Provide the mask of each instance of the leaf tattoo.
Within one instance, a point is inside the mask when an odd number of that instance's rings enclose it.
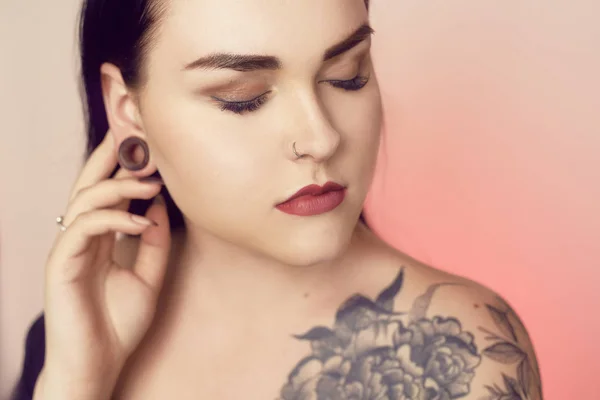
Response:
[[[393,303],[396,296],[400,291],[402,287],[404,279],[404,268],[402,268],[396,278],[392,283],[392,284],[382,291],[377,298],[376,301],[377,304],[384,309],[389,311],[393,311]]]
[[[526,395],[530,395],[530,389],[532,381],[532,368],[527,358],[526,358],[517,366],[517,374],[519,381],[524,389]]]
[[[492,317],[497,326],[503,334],[509,337],[512,341],[517,341],[516,333],[513,327],[509,321],[507,313],[500,310],[490,305],[486,304],[486,306]]]
[[[533,386],[541,394],[541,387],[533,384],[535,371],[527,353],[522,347],[514,326],[511,320],[518,321],[514,312],[506,304],[506,311],[501,310],[486,303],[486,307],[500,334],[496,334],[484,328],[478,328],[489,335],[485,339],[496,342],[483,350],[483,355],[497,362],[508,365],[517,364],[516,371],[516,379],[503,374],[504,389],[496,385],[492,386],[486,386],[489,392],[488,400],[526,400],[531,398]],[[524,329],[523,325],[518,327]],[[498,299],[503,303],[502,299]]]
[[[526,356],[524,352],[513,344],[506,342],[501,342],[484,349],[483,354],[493,359],[498,362],[505,364],[513,364],[522,360]]]

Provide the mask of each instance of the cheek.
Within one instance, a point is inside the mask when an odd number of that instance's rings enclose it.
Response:
[[[260,190],[256,190],[267,175],[269,170],[260,152],[265,150],[260,148],[255,140],[250,140],[257,135],[252,132],[240,132],[240,121],[215,110],[206,111],[207,106],[195,106],[187,101],[173,106],[172,110],[153,113],[150,120],[144,120],[148,135],[155,144],[156,163],[161,174],[168,183],[170,192],[178,205],[186,215],[195,220],[205,218],[194,213],[216,216],[229,215],[243,203],[249,206],[254,202],[259,202]],[[265,203],[264,192],[261,203]]]
[[[339,155],[344,165],[344,170],[349,172],[349,177],[356,182],[368,185],[377,157],[380,141],[382,117],[382,107],[379,89],[376,79],[372,79],[359,95],[342,94],[330,99],[327,104],[330,113],[337,129],[343,136],[342,148]]]

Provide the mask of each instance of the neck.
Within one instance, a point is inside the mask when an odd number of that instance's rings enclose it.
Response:
[[[226,316],[238,318],[242,315],[250,315],[254,319],[259,315],[272,319],[274,315],[288,315],[292,313],[309,313],[323,308],[343,288],[344,282],[349,280],[358,266],[359,254],[363,254],[366,244],[373,234],[360,221],[356,226],[347,247],[336,258],[306,266],[295,266],[284,264],[266,256],[252,252],[218,238],[204,231],[187,229],[176,242],[177,261],[169,270],[164,290],[173,306],[187,314],[198,312],[217,316],[222,319]]]

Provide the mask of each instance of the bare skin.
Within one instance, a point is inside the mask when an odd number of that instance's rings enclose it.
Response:
[[[382,110],[379,88],[370,54],[371,32],[364,0],[304,0],[296,2],[273,0],[174,0],[169,2],[145,64],[146,85],[135,90],[126,86],[116,65],[102,65],[104,97],[111,130],[79,176],[64,216],[68,230],[59,234],[46,264],[46,363],[36,389],[36,399],[296,399],[541,399],[540,376],[530,340],[518,317],[500,297],[478,284],[425,265],[390,247],[357,221],[372,180],[380,142]],[[330,179],[347,186],[346,200],[335,210],[312,217],[290,216],[274,207],[306,184],[323,184]],[[163,203],[155,203],[145,216],[158,224],[134,222],[126,211],[130,198],[154,198],[162,185],[137,181],[157,171],[186,219],[184,230],[171,232]],[[150,148],[150,164],[138,172],[120,171],[115,179],[107,179],[115,165],[118,145],[131,135],[145,139]],[[270,68],[250,71],[206,67],[206,56],[218,52],[267,56]],[[115,241],[115,231],[141,236]],[[291,151],[294,141],[302,159]]]
[[[186,306],[184,283],[177,281],[176,273],[168,274],[156,319],[148,334],[124,369],[114,394],[114,399],[163,399],[175,394],[182,399],[212,398],[233,399],[295,399],[294,395],[333,396],[339,392],[324,385],[325,389],[290,390],[292,394],[285,398],[286,385],[310,371],[314,380],[325,375],[322,370],[314,365],[298,370],[298,365],[313,353],[310,340],[295,338],[317,327],[335,327],[336,313],[351,296],[358,294],[374,300],[402,271],[404,283],[393,301],[393,311],[404,314],[393,318],[399,320],[406,331],[415,328],[415,320],[459,329],[468,338],[450,352],[458,372],[454,377],[448,368],[444,381],[430,369],[419,373],[421,382],[451,382],[444,386],[431,384],[439,394],[432,399],[443,399],[444,393],[467,399],[498,399],[511,395],[516,399],[542,399],[540,372],[531,341],[517,314],[503,299],[488,289],[472,281],[444,272],[422,263],[388,246],[360,223],[355,233],[351,252],[360,262],[347,262],[345,269],[340,275],[283,299],[275,299],[263,309],[229,310],[209,302]],[[366,347],[393,343],[392,334],[372,334],[372,327],[364,330]],[[130,237],[120,242],[118,258],[127,263],[135,254],[137,240]],[[391,391],[389,399],[423,399],[424,393],[411,392],[413,397],[403,397]],[[420,346],[407,340],[403,347],[417,355]],[[175,254],[184,238],[176,234],[173,239]],[[450,330],[439,329],[438,333],[450,342]],[[457,381],[465,381],[461,390],[450,390]],[[173,256],[171,264],[182,266],[181,257]],[[349,359],[360,351],[349,349],[346,354]],[[248,298],[241,290],[238,295],[240,301]],[[359,306],[350,306],[351,313],[358,312]],[[440,346],[439,354],[446,355],[444,346]],[[471,364],[464,366],[462,360],[470,360]],[[331,364],[335,356],[328,359]]]

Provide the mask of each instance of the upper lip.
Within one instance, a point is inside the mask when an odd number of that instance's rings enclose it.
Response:
[[[316,185],[318,184],[313,184],[306,186],[302,188],[286,200],[279,204],[287,202],[299,197],[306,195],[310,195],[317,196],[332,191],[345,189],[345,186],[339,184],[334,182],[328,181],[322,186]]]

